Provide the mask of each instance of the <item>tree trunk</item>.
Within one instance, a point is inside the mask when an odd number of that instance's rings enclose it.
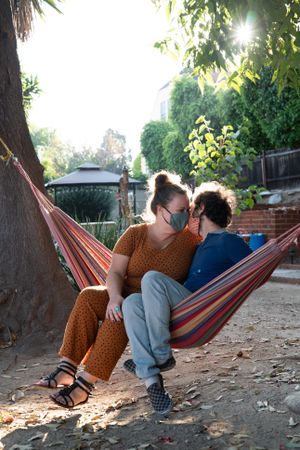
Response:
[[[16,339],[17,348],[38,350],[46,343],[53,341],[56,337],[60,336],[75,298],[75,293],[71,287],[58,261],[49,231],[39,210],[37,203],[26,183],[11,163],[6,166],[0,159],[0,349],[5,346],[3,340]],[[17,157],[36,185],[43,190],[42,168],[34,150],[30,137],[23,108],[19,61],[17,55],[16,40],[9,0],[1,0],[0,15],[0,135]],[[1,148],[1,155],[6,152]]]

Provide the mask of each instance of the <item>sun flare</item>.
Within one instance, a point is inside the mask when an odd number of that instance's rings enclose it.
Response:
[[[236,38],[239,43],[244,45],[249,43],[251,40],[253,36],[251,27],[247,24],[244,24],[237,27],[235,35],[236,35]]]

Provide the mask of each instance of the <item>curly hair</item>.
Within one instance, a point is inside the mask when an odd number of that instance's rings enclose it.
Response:
[[[204,210],[203,212],[209,220],[223,228],[226,228],[231,222],[232,217],[236,204],[236,197],[233,191],[229,189],[217,182],[210,182],[206,183],[202,183],[195,191],[193,197],[193,201],[196,208],[204,205]]]

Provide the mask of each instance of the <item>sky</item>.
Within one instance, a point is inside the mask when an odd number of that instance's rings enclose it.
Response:
[[[22,72],[38,76],[39,84],[43,92],[34,102],[28,121],[38,127],[54,128],[62,140],[79,148],[86,146],[99,147],[105,132],[109,127],[126,136],[128,146],[135,157],[139,151],[140,134],[145,123],[151,120],[156,96],[159,89],[180,71],[180,64],[169,55],[162,55],[154,46],[154,42],[166,36],[168,25],[164,10],[158,12],[150,0],[65,0],[60,7],[62,15],[45,6],[45,19],[35,19],[34,29],[30,39],[24,43],[18,42],[18,50]]]

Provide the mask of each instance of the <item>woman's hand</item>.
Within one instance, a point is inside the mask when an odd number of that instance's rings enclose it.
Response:
[[[106,283],[107,288],[110,300],[107,306],[106,315],[106,319],[110,320],[114,322],[120,322],[123,318],[121,310],[121,305],[124,299],[122,295],[124,280],[126,276],[129,257],[119,254],[113,254],[110,268],[107,276]]]
[[[110,320],[113,322],[121,322],[123,318],[122,312],[121,310],[121,306],[124,299],[123,297],[119,296],[120,297],[115,297],[110,300],[107,306],[106,313],[106,319]]]

